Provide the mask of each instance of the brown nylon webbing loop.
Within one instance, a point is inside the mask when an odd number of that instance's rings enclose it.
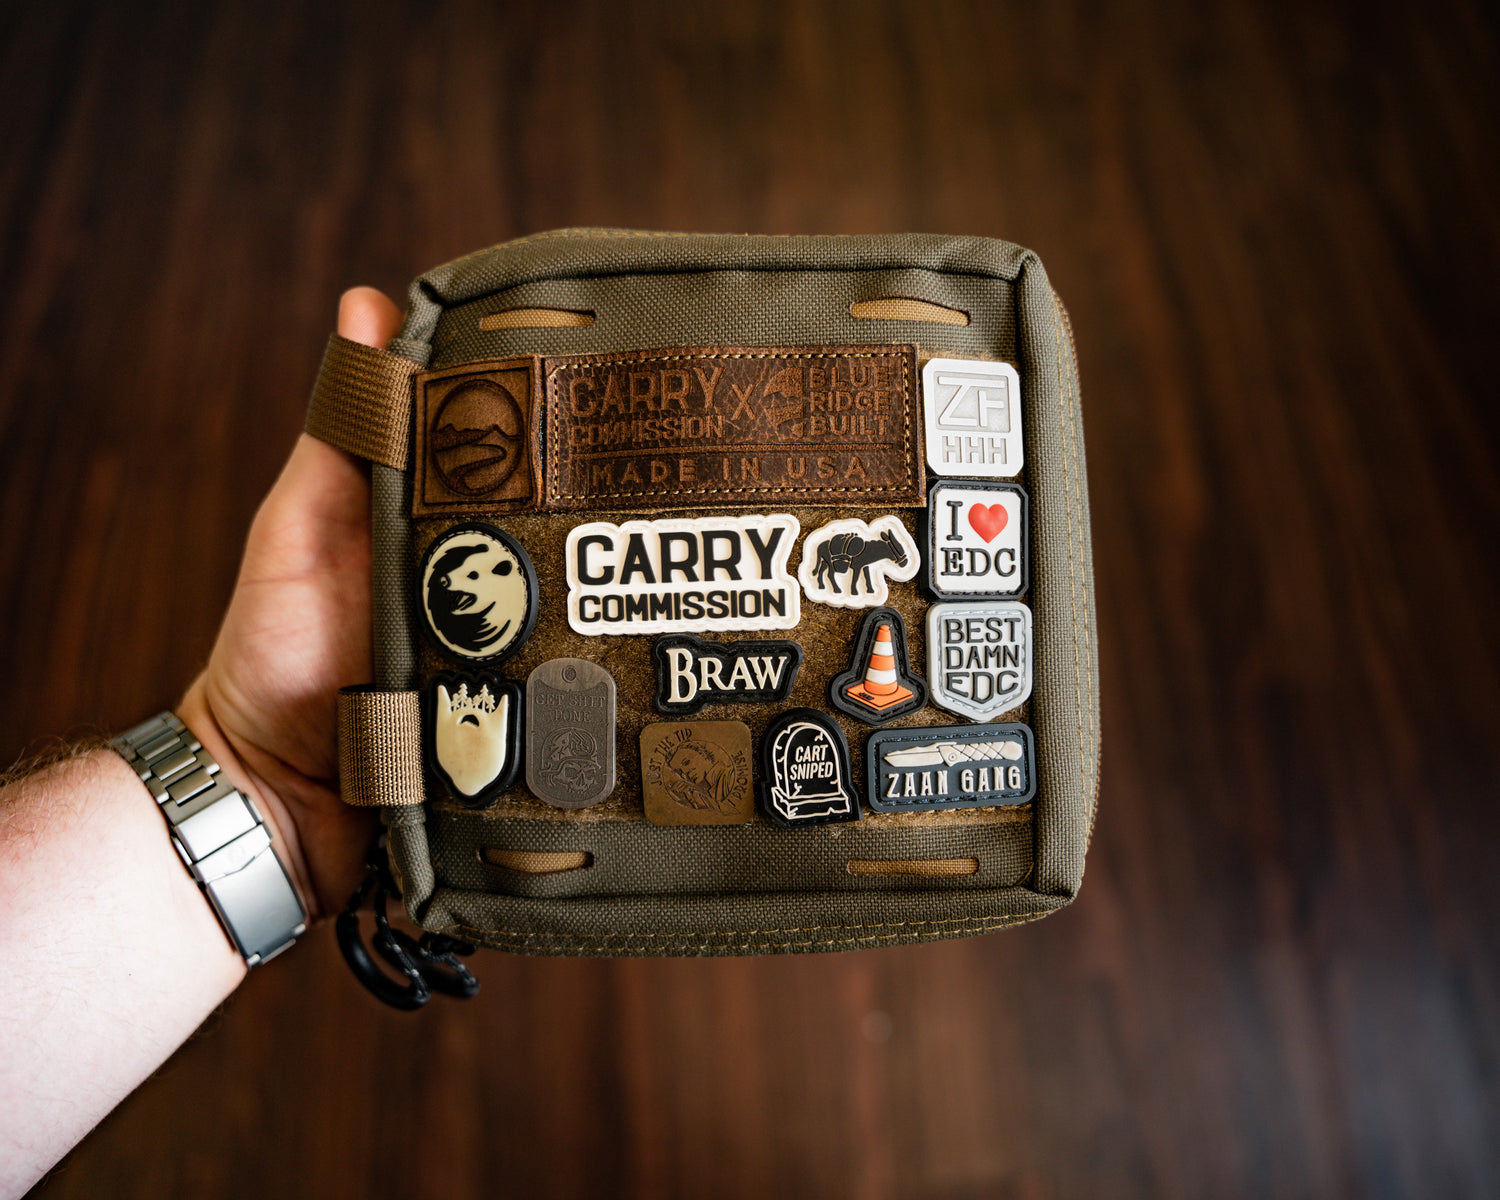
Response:
[[[924,877],[935,878],[971,875],[978,873],[980,864],[977,857],[966,856],[940,859],[848,859],[846,866],[849,875],[867,877]]]
[[[367,688],[346,688],[339,691],[337,711],[341,797],[346,804],[365,807],[389,807],[422,804],[425,798],[423,778],[419,693],[415,691],[384,691]]]
[[[592,866],[593,855],[587,851],[561,852],[550,852],[515,850],[493,847],[483,847],[481,854],[482,860],[487,863],[523,874],[532,875],[546,875],[586,869]]]
[[[311,397],[305,428],[308,433],[352,454],[403,471],[407,468],[410,441],[411,377],[421,368],[409,359],[334,335],[330,337]]]
[[[970,316],[965,312],[926,301],[901,297],[888,297],[852,303],[850,307],[850,315],[858,319],[877,319],[920,322],[935,322],[948,325],[969,326]]]

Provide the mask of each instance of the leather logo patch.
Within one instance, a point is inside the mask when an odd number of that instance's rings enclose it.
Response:
[[[540,466],[533,434],[532,410],[538,359],[522,358],[419,374],[416,378],[414,517],[486,510],[512,510],[532,504]]]
[[[554,357],[543,360],[546,417],[545,508],[556,510],[637,510],[663,507],[664,494],[700,507],[739,507],[759,503],[920,505],[925,498],[921,422],[914,346],[715,348]]]
[[[974,726],[928,727],[877,732],[868,741],[866,752],[869,806],[878,813],[1021,804],[1033,798],[1036,789],[1034,741],[1030,727],[1017,723]]]
[[[744,824],[754,816],[754,796],[751,777],[751,736],[748,726],[736,720],[648,724],[640,734],[643,801],[647,821],[662,826]]]

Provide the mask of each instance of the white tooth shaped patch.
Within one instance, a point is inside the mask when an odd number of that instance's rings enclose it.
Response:
[[[431,709],[433,763],[459,803],[478,807],[510,786],[518,771],[519,686],[489,674],[442,675],[434,681]]]

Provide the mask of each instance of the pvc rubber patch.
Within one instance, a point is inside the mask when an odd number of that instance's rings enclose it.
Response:
[[[928,698],[927,684],[910,670],[904,620],[895,609],[883,607],[871,611],[864,619],[849,670],[835,677],[830,686],[830,700],[840,711],[872,725],[883,724],[924,707]]]
[[[858,792],[852,781],[848,745],[841,729],[831,717],[814,709],[798,708],[779,715],[768,726],[761,742],[761,778],[757,786],[763,811],[780,825],[792,828],[858,820],[861,814]]]
[[[783,640],[742,641],[729,644],[705,641],[688,634],[671,634],[658,638],[652,647],[657,676],[656,708],[667,716],[692,715],[707,703],[781,701],[789,695],[804,657],[799,644]]]
[[[647,821],[660,826],[744,824],[755,816],[751,766],[751,735],[748,726],[738,721],[656,723],[645,726],[640,735],[643,802]]]
[[[537,797],[561,809],[586,808],[607,798],[615,788],[616,687],[610,672],[590,661],[576,658],[557,658],[537,666],[527,679],[525,784]]]
[[[932,702],[941,708],[976,721],[990,721],[1023,703],[1032,692],[1033,623],[1031,610],[1025,604],[1011,601],[936,604],[927,614],[929,673]]]
[[[484,808],[513,786],[521,767],[522,695],[520,685],[488,672],[437,673],[429,683],[426,746],[430,771],[445,787],[454,801],[471,808]]]
[[[787,565],[801,526],[795,515],[779,514],[626,521],[623,525],[593,521],[571,529],[566,544],[569,625],[583,635],[792,629],[800,622],[800,590]]]
[[[418,572],[419,592],[418,600],[429,634],[449,653],[472,661],[500,662],[514,655],[531,635],[537,616],[538,579],[528,554],[515,537],[492,525],[475,522],[456,526],[442,533],[427,549]]]
[[[939,482],[930,489],[924,533],[927,562],[926,580],[931,593],[943,599],[1013,599],[1029,589],[1028,523],[1029,499],[1024,489],[1013,483]]]
[[[933,358],[924,365],[922,373],[926,452],[928,468],[937,475],[976,478],[1014,478],[1024,465],[1019,375],[1009,363]]]
[[[874,732],[866,746],[869,808],[880,813],[1020,804],[1034,798],[1036,787],[1035,748],[1032,730],[1023,723],[982,726],[965,725],[912,728]]]
[[[888,599],[888,578],[904,582],[913,578],[920,567],[920,555],[916,544],[898,516],[888,515],[869,523],[855,518],[831,521],[809,535],[805,541],[798,576],[810,600],[835,607],[866,608],[885,604]]]

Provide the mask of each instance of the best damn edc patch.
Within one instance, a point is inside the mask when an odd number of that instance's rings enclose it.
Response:
[[[788,559],[800,532],[800,522],[790,513],[628,521],[621,525],[593,521],[571,529],[566,544],[569,625],[583,635],[719,631],[784,630],[794,628],[800,620],[800,586],[788,569]]]
[[[550,510],[635,510],[661,506],[664,493],[671,493],[673,506],[736,507],[759,503],[921,505],[925,499],[922,426],[915,347],[907,345],[770,348],[714,347],[545,358],[542,371],[546,420],[543,506]]]
[[[927,628],[931,701],[940,708],[978,722],[991,721],[1030,698],[1033,684],[1033,624],[1031,610],[1024,604],[1010,600],[966,603],[937,604],[928,609]]]

